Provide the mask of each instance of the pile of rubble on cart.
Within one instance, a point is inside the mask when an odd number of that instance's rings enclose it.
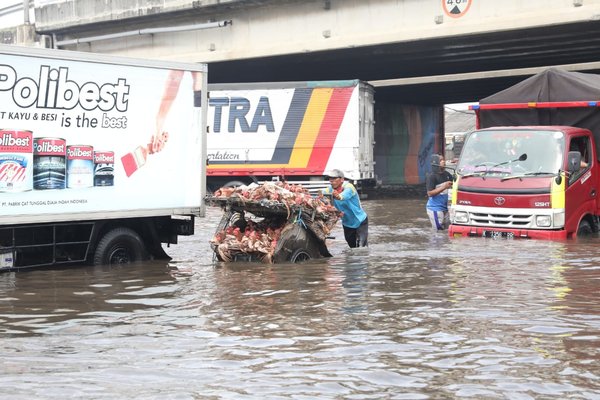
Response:
[[[220,207],[225,211],[214,236],[211,241],[211,247],[220,261],[260,261],[268,263],[279,262],[296,262],[330,255],[325,244],[326,239],[342,214],[330,202],[328,198],[321,196],[314,197],[302,186],[281,182],[268,182],[233,188],[221,188],[211,196],[207,196],[207,204]]]

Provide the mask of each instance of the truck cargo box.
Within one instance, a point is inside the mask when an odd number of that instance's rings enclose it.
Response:
[[[200,107],[203,96],[206,104],[207,65],[144,60],[56,50],[0,46],[0,201],[0,254],[9,254],[2,263],[5,269],[66,263],[92,262],[96,263],[127,262],[145,258],[165,256],[159,243],[176,243],[178,234],[193,234],[193,218],[204,213],[205,161],[205,142],[206,110]]]
[[[253,181],[270,180],[274,175],[289,181],[322,181],[325,172],[335,168],[343,170],[347,178],[357,183],[375,182],[373,154],[374,136],[374,90],[369,84],[356,80],[340,81],[274,82],[215,84],[209,84],[208,137],[208,181],[213,190],[230,182],[247,184]]]

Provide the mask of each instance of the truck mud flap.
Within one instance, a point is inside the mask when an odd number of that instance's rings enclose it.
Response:
[[[194,216],[192,216],[188,219],[171,219],[171,233],[182,236],[189,236],[194,234]]]

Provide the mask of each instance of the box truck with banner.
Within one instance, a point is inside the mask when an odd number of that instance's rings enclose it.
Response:
[[[198,64],[142,60],[67,51],[0,46],[0,218],[0,271],[63,264],[113,264],[168,257],[161,246],[177,243],[177,235],[189,235],[194,233],[194,218],[204,214],[206,139],[202,133],[206,131],[206,102],[207,68],[205,64]]]
[[[317,189],[325,184],[323,177],[330,169],[339,169],[358,187],[375,183],[374,160],[374,90],[372,86],[359,80],[337,81],[269,82],[225,84],[209,84],[209,96],[207,153],[208,157],[207,179],[209,187],[214,191],[222,186],[233,186],[276,178],[294,183],[299,183],[310,189]]]

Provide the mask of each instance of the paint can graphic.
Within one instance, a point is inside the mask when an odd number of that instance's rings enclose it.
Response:
[[[0,191],[5,192],[18,192],[32,190],[33,174],[32,162],[33,160],[33,135],[31,131],[17,130],[8,130],[0,129]]]
[[[36,190],[59,189],[65,189],[66,185],[66,141],[61,138],[35,138],[33,149],[33,188]]]
[[[93,146],[87,145],[71,145],[67,147],[67,188],[84,188],[93,187],[94,177]]]
[[[94,151],[94,186],[114,186],[114,152],[110,151]]]

